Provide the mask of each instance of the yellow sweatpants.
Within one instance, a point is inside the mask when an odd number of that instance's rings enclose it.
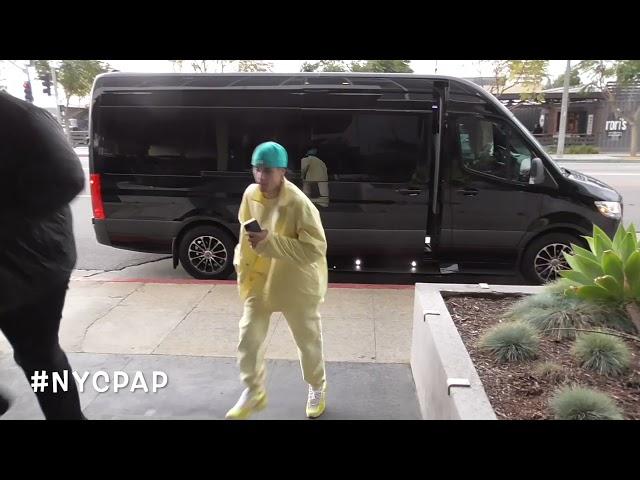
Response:
[[[251,391],[258,391],[265,388],[265,380],[266,372],[264,358],[266,346],[265,342],[268,331],[271,315],[275,310],[265,304],[259,296],[251,296],[245,300],[243,315],[240,324],[240,330],[238,350],[238,362],[241,374],[240,378]],[[280,309],[287,321],[298,349],[298,353],[304,380],[316,389],[322,388],[326,382],[320,316],[317,303]]]

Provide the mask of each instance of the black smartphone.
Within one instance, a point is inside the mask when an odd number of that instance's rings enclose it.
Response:
[[[244,224],[244,227],[246,231],[251,232],[258,233],[262,231],[262,230],[259,224],[256,219],[251,219]]]

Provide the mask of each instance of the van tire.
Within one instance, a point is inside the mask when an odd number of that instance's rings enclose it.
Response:
[[[564,250],[569,252],[571,243],[584,247],[585,242],[578,236],[563,232],[554,232],[543,235],[533,240],[527,247],[523,255],[521,265],[521,272],[525,279],[535,284],[544,284],[552,281],[558,278],[557,271],[563,267],[569,268],[561,253]],[[551,271],[544,270],[551,267]],[[549,274],[549,278],[544,278]]]
[[[194,278],[210,280],[215,279],[227,279],[234,270],[233,263],[234,248],[236,243],[232,236],[222,229],[212,225],[200,225],[185,232],[179,244],[179,259],[185,270]]]

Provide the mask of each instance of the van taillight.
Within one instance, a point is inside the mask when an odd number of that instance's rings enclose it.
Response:
[[[105,219],[105,215],[101,190],[101,179],[99,174],[91,174],[90,177],[91,197],[92,199],[93,215],[95,219],[101,220]]]

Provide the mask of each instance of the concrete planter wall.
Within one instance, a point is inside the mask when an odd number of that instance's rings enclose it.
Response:
[[[463,294],[530,294],[539,292],[542,287],[518,286],[490,286],[486,284],[467,285],[463,284],[424,284],[418,283],[415,287],[411,359],[411,367],[423,419],[443,420],[448,419],[495,420],[496,417],[476,370],[443,299],[448,293]]]

